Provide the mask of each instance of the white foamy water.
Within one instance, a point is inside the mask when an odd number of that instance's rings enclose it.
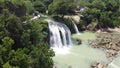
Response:
[[[73,22],[74,27],[76,34],[81,35],[81,34],[78,29],[77,25]]]
[[[54,51],[56,55],[65,55],[70,54],[70,47],[67,47],[65,46],[60,48],[56,47],[52,47],[52,48]]]
[[[47,23],[48,21],[49,26],[49,30],[50,34],[49,32],[50,39],[50,43],[51,47],[52,47],[56,50],[57,47],[58,49],[61,48],[59,49],[63,48],[64,50],[64,46],[71,46],[72,45],[71,34],[71,33],[68,27],[63,23],[57,22],[51,19],[46,19]]]

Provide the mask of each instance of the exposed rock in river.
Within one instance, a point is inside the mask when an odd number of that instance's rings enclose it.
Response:
[[[78,46],[80,44],[82,44],[82,43],[81,39],[76,39],[76,41],[78,42]]]
[[[95,48],[101,48],[105,50],[106,50],[107,56],[108,58],[113,57],[115,57],[118,53],[119,51],[120,53],[120,34],[118,33],[108,33],[106,34],[101,34],[97,35],[97,39],[95,40],[89,40],[89,44],[93,46]]]
[[[91,67],[94,68],[105,68],[103,64],[99,62],[94,61],[94,62],[91,63]]]

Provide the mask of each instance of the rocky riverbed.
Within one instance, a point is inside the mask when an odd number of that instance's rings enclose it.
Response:
[[[92,47],[101,49],[105,51],[106,53],[106,55],[110,62],[114,60],[115,56],[116,58],[117,56],[120,52],[120,33],[101,33],[97,35],[97,39],[93,40],[88,40],[89,43]],[[91,63],[91,67],[94,68],[107,68],[107,64],[110,64],[108,63],[105,65],[100,62],[94,61],[95,62]]]

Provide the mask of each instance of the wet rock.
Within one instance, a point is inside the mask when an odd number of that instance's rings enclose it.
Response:
[[[104,66],[102,63],[94,61],[94,62],[91,63],[91,67],[94,68],[103,68]]]
[[[82,43],[81,39],[76,39],[76,41],[78,42],[78,46],[80,44],[82,44]]]
[[[119,53],[117,51],[113,50],[107,50],[107,54],[106,54],[108,58],[110,58],[117,55]]]
[[[97,67],[99,68],[103,68],[103,66],[100,62]]]
[[[96,36],[99,37],[95,40],[89,40],[89,44],[95,48],[101,48],[105,50],[107,50],[109,51],[105,53],[107,53],[107,57],[113,57],[117,55],[118,53],[119,51],[120,53],[120,34],[118,33],[114,33],[102,34],[102,33]]]

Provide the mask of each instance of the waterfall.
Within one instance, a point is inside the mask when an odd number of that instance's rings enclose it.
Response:
[[[50,36],[50,45],[53,47],[58,47],[56,46],[61,47],[62,45],[62,41],[60,35],[59,30],[56,24],[49,23]]]
[[[66,32],[64,28],[63,27],[59,27],[59,29],[62,35],[63,45],[66,46],[67,44],[67,42],[66,39],[67,41],[66,36]]]
[[[77,26],[73,21],[74,28],[76,33],[79,34],[80,34],[79,30],[78,30]]]
[[[72,45],[72,40],[71,40],[71,32],[70,32],[70,29],[65,24],[61,23],[58,24],[59,27],[64,29],[62,30],[62,36],[64,40],[63,40],[63,42],[67,42],[65,44],[69,46],[69,45]],[[64,31],[64,32],[63,32]],[[64,41],[65,40],[65,41]]]
[[[64,46],[68,46],[72,45],[71,37],[71,33],[69,29],[65,24],[56,22],[55,21],[51,19],[47,19],[46,21],[47,21],[49,25],[50,37],[50,43],[51,47],[58,47],[59,48]]]

